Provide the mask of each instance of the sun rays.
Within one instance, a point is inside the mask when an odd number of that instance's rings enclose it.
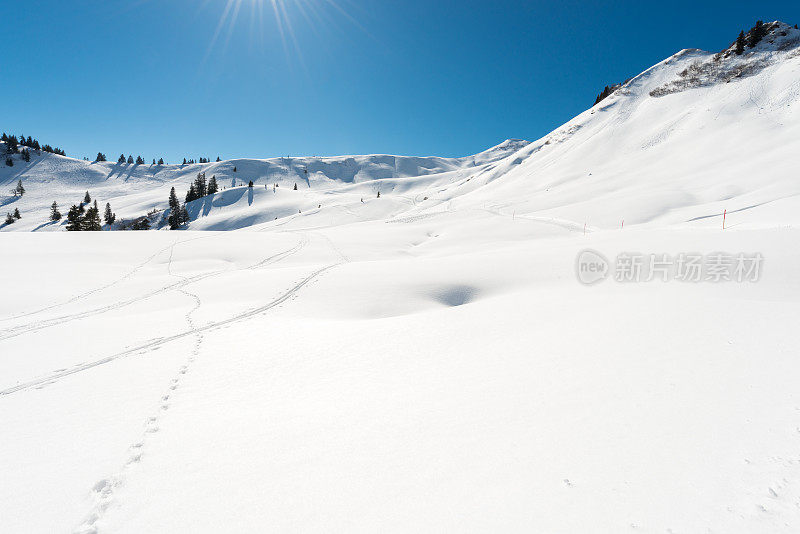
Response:
[[[366,31],[351,13],[335,0],[223,0],[224,4],[220,18],[213,33],[205,55],[204,62],[213,53],[219,50],[225,52],[240,20],[245,18],[249,23],[250,43],[261,48],[265,48],[266,36],[271,32],[275,32],[280,39],[287,62],[292,63],[295,59],[303,66],[303,55],[297,27],[298,22],[303,21],[303,26],[318,36],[321,28],[337,28],[336,17],[343,18],[350,24]],[[204,0],[201,9],[218,2],[221,0]]]

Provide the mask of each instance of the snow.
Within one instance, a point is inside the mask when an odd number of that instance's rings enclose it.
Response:
[[[153,167],[94,163],[45,154],[0,170],[3,192],[22,178],[27,194],[3,199],[5,209],[19,208],[24,218],[0,231],[6,281],[0,323],[0,463],[0,532],[207,532],[276,531],[795,532],[800,530],[800,391],[797,387],[800,307],[797,155],[800,136],[800,56],[795,48],[764,46],[732,60],[767,63],[750,75],[653,97],[651,91],[676,81],[689,66],[713,60],[714,54],[685,50],[632,79],[602,102],[537,142],[509,141],[478,155],[456,159],[389,156],[239,160],[199,165]],[[663,282],[580,284],[575,275],[576,256],[589,248],[611,259],[622,253],[761,253],[765,266],[758,282],[699,283]],[[163,208],[173,185],[180,196],[201,170],[228,188],[188,206],[193,220],[186,231],[62,233],[63,225],[46,222],[53,199],[65,210],[87,190],[125,219]],[[256,186],[229,188],[232,177]]]

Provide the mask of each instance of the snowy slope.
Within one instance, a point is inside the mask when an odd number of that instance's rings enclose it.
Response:
[[[1,187],[9,189],[21,176],[29,193],[3,202],[7,211],[18,205],[24,219],[0,231],[6,283],[0,319],[0,532],[506,532],[800,532],[800,332],[800,265],[797,170],[800,85],[799,32],[783,24],[742,58],[686,49],[634,78],[608,98],[539,141],[510,141],[476,156],[457,159],[369,156],[232,161],[206,165],[156,168],[93,164],[50,155],[0,170]],[[606,282],[590,288],[576,281],[576,257],[587,248],[613,260],[620,254],[762,254],[764,269],[756,282]],[[200,169],[228,188],[191,204],[189,231],[57,233],[58,225],[41,227],[54,197],[63,207],[90,192],[124,218],[165,206],[170,186],[182,193]],[[256,181],[255,188],[229,187],[232,178]]]

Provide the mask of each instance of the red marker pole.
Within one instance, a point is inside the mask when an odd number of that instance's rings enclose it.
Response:
[[[724,211],[723,220],[723,230],[725,229],[726,225],[726,220],[727,210]]]

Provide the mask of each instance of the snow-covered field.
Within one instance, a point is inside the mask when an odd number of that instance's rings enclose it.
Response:
[[[18,208],[23,219],[0,230],[5,280],[0,325],[0,532],[507,531],[534,532],[797,532],[800,528],[800,228],[800,32],[781,25],[754,53],[724,59],[725,69],[757,64],[747,75],[726,80],[710,52],[683,51],[629,81],[606,100],[536,142],[509,141],[476,156],[456,159],[371,156],[245,160],[182,166],[116,165],[43,155],[0,169],[2,192],[23,180],[24,197],[3,196],[5,212]],[[228,188],[188,206],[193,219],[186,231],[66,233],[46,219],[53,199],[65,210],[86,191],[127,219],[164,207],[173,185],[181,196],[200,170]],[[587,248],[609,260],[608,279],[590,287],[579,282],[577,257]],[[698,282],[678,281],[682,258],[703,256],[706,262]],[[669,281],[647,280],[651,256],[669,255]],[[628,257],[644,260],[640,281],[618,282]],[[713,281],[720,254],[730,255],[730,281]],[[737,255],[760,261],[737,282]],[[232,180],[256,182],[253,188],[231,185]]]

